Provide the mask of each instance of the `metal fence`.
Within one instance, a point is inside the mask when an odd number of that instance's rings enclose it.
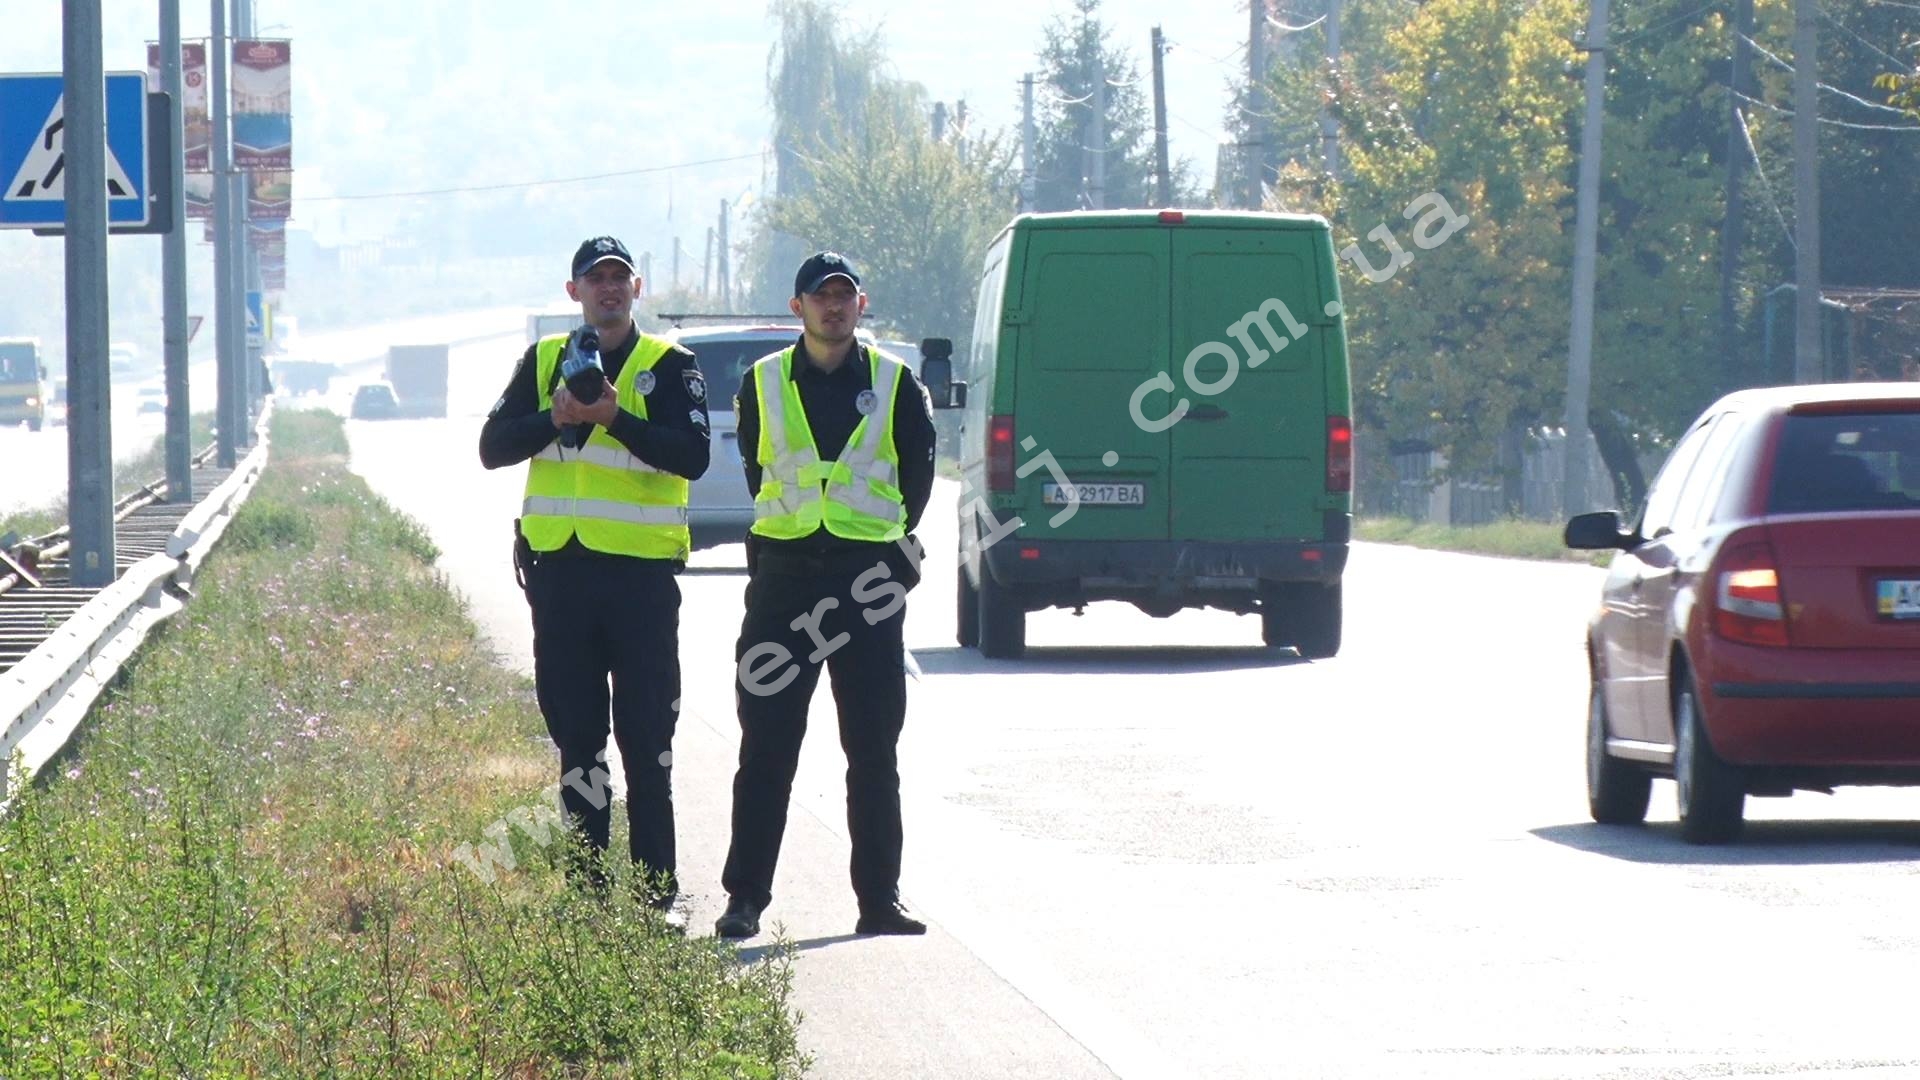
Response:
[[[1404,517],[1419,522],[1459,525],[1483,524],[1514,518],[1544,521],[1562,520],[1565,514],[1562,506],[1567,438],[1561,430],[1518,432],[1506,439],[1494,469],[1481,473],[1454,476],[1444,453],[1432,450],[1392,454],[1383,440],[1362,438],[1358,444],[1361,472],[1356,508],[1363,515]],[[1590,435],[1588,439],[1589,501],[1596,508],[1618,507],[1629,511],[1615,492],[1615,483]],[[1640,465],[1649,482],[1665,458],[1664,451],[1641,456]],[[1369,457],[1382,464],[1370,468],[1366,463]]]

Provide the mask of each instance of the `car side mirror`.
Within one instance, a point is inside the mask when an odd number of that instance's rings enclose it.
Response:
[[[952,343],[949,339],[929,338],[923,340],[920,345],[922,360],[920,376],[936,409],[949,409],[964,408],[966,401],[966,384],[952,379]]]
[[[1578,550],[1629,550],[1639,545],[1639,536],[1625,530],[1620,514],[1611,510],[1580,514],[1569,520],[1564,530],[1563,541],[1568,548]]]

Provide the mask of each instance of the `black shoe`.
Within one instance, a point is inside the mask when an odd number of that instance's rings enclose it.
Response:
[[[901,902],[895,900],[881,907],[863,908],[855,928],[855,933],[871,935],[924,935],[927,929],[925,923],[913,917]]]
[[[743,897],[730,897],[726,911],[715,921],[715,934],[722,939],[740,939],[751,938],[759,933],[759,918],[763,910],[763,906]]]

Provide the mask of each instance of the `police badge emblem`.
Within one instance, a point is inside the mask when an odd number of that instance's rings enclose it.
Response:
[[[684,370],[682,375],[686,391],[690,400],[698,405],[706,401],[706,386],[703,376],[699,371],[691,370]]]
[[[636,376],[634,384],[635,392],[643,396],[651,393],[655,389],[656,381],[654,373],[650,370],[639,372]]]
[[[861,391],[856,400],[856,407],[859,413],[864,416],[872,416],[878,408],[878,398],[876,393],[870,389]]]

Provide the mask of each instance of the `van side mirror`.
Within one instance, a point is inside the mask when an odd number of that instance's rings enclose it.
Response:
[[[1625,530],[1619,512],[1610,510],[1577,515],[1569,520],[1564,530],[1563,541],[1568,548],[1578,550],[1629,550],[1640,545],[1640,538]]]
[[[966,403],[966,384],[952,379],[952,344],[950,340],[939,338],[926,338],[920,344],[922,359],[920,376],[936,409],[950,409],[963,408]]]

